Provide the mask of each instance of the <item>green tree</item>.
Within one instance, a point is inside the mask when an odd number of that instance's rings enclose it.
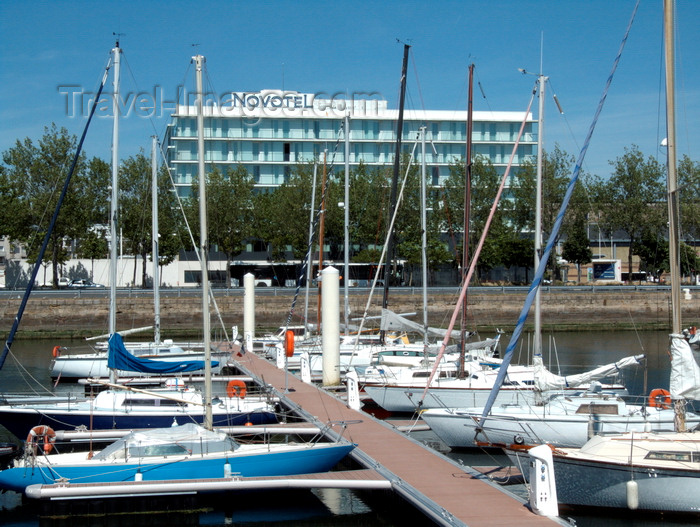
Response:
[[[91,261],[90,280],[94,280],[94,259],[106,258],[108,253],[108,243],[103,232],[98,232],[91,228],[80,240],[77,248],[78,256],[81,258],[89,258]]]
[[[653,233],[649,230],[643,230],[641,236],[634,243],[632,247],[634,254],[638,255],[640,259],[640,266],[639,270],[645,272],[652,274],[654,277],[658,277],[660,272],[669,270],[668,263],[668,242],[660,237],[659,233]]]
[[[371,168],[361,163],[350,175],[350,215],[349,236],[351,243],[358,251],[375,250],[377,255],[375,260],[362,260],[366,262],[378,261],[381,246],[385,243],[384,237],[387,227],[385,211],[389,207],[390,195],[390,183],[388,171],[378,168]]]
[[[313,164],[297,165],[287,181],[270,193],[260,194],[255,197],[256,222],[256,232],[260,238],[270,245],[270,256],[275,262],[284,260],[287,247],[291,248],[294,258],[299,259],[303,258],[307,250],[313,175]],[[321,177],[318,175],[318,183],[315,199],[314,209],[318,210],[321,197],[320,186]],[[317,241],[318,233],[313,233]]]
[[[66,129],[53,125],[44,128],[44,135],[35,145],[29,137],[16,142],[14,146],[3,153],[4,168],[0,180],[3,192],[3,202],[12,201],[2,212],[2,231],[12,240],[25,244],[31,260],[36,258],[57,203],[69,168],[75,154],[77,142],[75,136],[69,135]],[[59,266],[67,261],[69,256],[66,245],[83,234],[94,220],[93,196],[89,193],[90,185],[86,173],[85,154],[80,155],[66,196],[49,241],[47,258],[51,260],[54,280],[54,287],[58,287]]]
[[[253,191],[254,187],[254,182],[252,177],[243,166],[239,165],[234,169],[229,168],[224,175],[216,166],[207,175],[207,191],[208,233],[210,247],[214,246],[226,256],[226,287],[231,286],[229,269],[234,256],[238,254],[244,250],[246,241],[253,235],[254,207]],[[194,181],[188,205],[190,225],[199,234],[199,181]]]
[[[174,261],[182,249],[191,245],[184,218],[184,213],[177,198],[177,193],[172,184],[167,166],[161,164],[158,177],[158,224],[159,234],[158,253],[161,270],[160,276],[162,277],[162,267]],[[151,254],[151,262],[153,259],[153,254]]]
[[[680,224],[680,230],[682,238],[688,241],[700,239],[700,163],[691,161],[688,156],[684,156],[678,164],[677,171],[679,192]]]
[[[609,233],[621,231],[627,234],[631,248],[628,259],[628,269],[632,273],[632,257],[642,235],[647,230],[654,237],[665,227],[667,214],[664,200],[663,169],[651,155],[646,160],[637,146],[625,149],[625,154],[610,164],[615,168],[612,175],[605,183],[598,178],[595,187],[598,191],[596,200],[602,214],[602,227]]]
[[[122,161],[119,173],[119,228],[123,238],[123,243],[127,253],[136,256],[141,256],[142,265],[141,276],[141,287],[146,287],[147,281],[147,259],[152,247],[151,227],[152,209],[151,194],[152,180],[151,160],[141,152]],[[132,285],[136,286],[137,264],[137,259],[134,258]]]
[[[562,256],[567,261],[576,265],[577,269],[577,282],[581,283],[581,265],[592,262],[592,252],[590,249],[590,243],[586,227],[585,219],[583,216],[579,216],[577,221],[572,225],[566,240],[563,245]]]
[[[543,250],[553,228],[571,177],[575,161],[574,157],[555,145],[553,152],[544,152],[542,166],[542,182],[541,241]],[[513,202],[512,221],[517,230],[534,233],[535,226],[537,171],[536,160],[528,160],[521,165],[510,191]],[[581,232],[576,232],[577,224],[589,211],[589,202],[583,181],[587,179],[587,174],[581,174],[573,192],[562,226],[559,237],[579,236]],[[553,251],[550,259],[546,264],[559,278],[559,264]]]
[[[477,155],[472,165],[472,172],[469,245],[470,260],[473,256],[478,242],[484,229],[502,179],[489,159]],[[514,240],[513,229],[508,225],[512,205],[511,201],[502,196],[490,227],[478,260],[477,268],[480,276],[499,265],[504,264],[505,258],[504,248]],[[463,160],[455,160],[449,167],[450,175],[444,184],[442,197],[444,214],[442,230],[451,233],[451,237],[464,232],[464,201],[466,172]],[[461,249],[462,243],[458,244],[457,265],[461,266],[462,258]]]

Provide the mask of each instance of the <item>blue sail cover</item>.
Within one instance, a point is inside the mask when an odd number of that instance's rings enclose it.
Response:
[[[160,361],[144,358],[139,358],[128,352],[124,344],[120,334],[116,333],[109,338],[108,345],[108,368],[113,369],[146,373],[176,373],[196,371],[204,369],[205,365],[205,361],[200,360],[182,361],[178,362]],[[212,361],[212,367],[218,366],[218,361]]]

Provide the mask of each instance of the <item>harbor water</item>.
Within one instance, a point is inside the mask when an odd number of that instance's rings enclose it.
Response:
[[[346,490],[324,489],[325,490],[261,492],[204,497],[150,498],[144,501],[103,499],[92,500],[88,503],[61,503],[45,504],[21,499],[14,493],[0,494],[0,525],[17,527],[52,526],[110,526],[128,522],[133,525],[205,525],[209,526],[242,525],[318,526],[367,525],[397,526],[402,525],[432,525],[422,514],[389,492],[363,492]],[[564,374],[578,373],[629,355],[644,354],[646,366],[633,367],[624,372],[624,381],[631,395],[643,397],[653,388],[669,388],[670,361],[667,352],[668,334],[656,331],[611,331],[607,332],[566,332],[543,335],[544,362],[552,372]],[[36,394],[82,392],[82,386],[64,383],[54,386],[48,376],[52,349],[57,344],[77,350],[82,344],[75,341],[17,340],[0,374],[0,390],[4,393],[31,393]],[[562,517],[571,519],[579,526],[655,527],[659,526],[688,525],[688,519],[631,515],[627,510],[618,515],[563,511]],[[509,464],[508,457],[497,451],[451,451],[430,431],[410,432],[414,438],[467,466],[501,466]],[[513,363],[527,363],[529,336],[525,334],[515,353]],[[503,488],[527,499],[527,488],[521,484],[508,484]],[[0,426],[0,442],[13,438]],[[503,335],[502,349],[506,347],[510,335]]]

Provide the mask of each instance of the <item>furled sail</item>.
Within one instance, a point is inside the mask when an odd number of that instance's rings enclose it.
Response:
[[[641,363],[645,357],[644,354],[626,357],[616,362],[601,366],[590,371],[578,374],[566,376],[561,376],[554,374],[546,369],[543,363],[541,355],[535,355],[533,359],[535,383],[536,388],[541,391],[562,389],[576,387],[607,377],[618,374],[622,368]]]
[[[677,334],[672,334],[670,347],[671,355],[670,393],[672,398],[677,399],[682,398],[696,400],[700,400],[700,367],[698,364],[695,353],[691,348],[689,342],[683,335]]]
[[[123,342],[121,335],[115,333],[109,338],[108,345],[108,367],[112,369],[127,371],[133,371],[145,373],[177,373],[195,371],[204,369],[204,361],[198,360],[184,361],[174,362],[160,361],[144,358],[139,358],[128,352]],[[218,361],[212,361],[212,367],[218,366]]]
[[[384,331],[405,332],[414,332],[422,335],[426,332],[424,326],[399,315],[390,310],[384,308],[382,311],[380,328]],[[428,336],[444,338],[448,334],[447,330],[440,328],[428,327],[427,332]],[[457,339],[461,339],[461,333],[457,329],[450,332],[450,338]]]

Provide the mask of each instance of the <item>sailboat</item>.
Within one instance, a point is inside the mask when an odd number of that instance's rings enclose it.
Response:
[[[213,431],[192,423],[179,426],[132,432],[98,452],[52,453],[54,443],[45,443],[42,449],[31,443],[23,458],[16,460],[13,467],[0,471],[0,489],[24,493],[30,485],[49,485],[59,483],[64,486],[74,483],[108,483],[132,481],[202,480],[215,478],[277,476],[328,472],[356,446],[348,441],[263,444],[240,444],[224,432]]]
[[[227,387],[227,394],[217,398],[213,410],[211,379],[212,368],[209,320],[209,300],[208,281],[203,270],[203,307],[204,361],[184,363],[166,363],[135,357],[128,352],[119,333],[114,331],[109,338],[109,367],[111,372],[122,370],[156,373],[179,373],[191,365],[200,370],[204,366],[205,374],[204,393],[193,388],[177,384],[160,389],[148,391],[121,388],[115,385],[110,389],[100,392],[95,398],[78,401],[57,398],[28,403],[21,400],[0,405],[0,423],[20,439],[35,426],[63,428],[70,427],[84,427],[88,429],[137,428],[168,426],[177,421],[203,423],[209,427],[251,423],[256,424],[277,422],[275,402],[265,394],[261,396],[248,394],[244,381],[232,380]],[[203,244],[201,252],[202,270],[206,269],[206,257]],[[116,65],[121,51],[118,45],[112,51]],[[206,244],[206,221],[202,221],[202,243]],[[118,72],[115,68],[114,78],[118,80]],[[109,325],[114,328],[113,320]]]
[[[534,345],[535,389],[540,393],[535,402],[508,400],[492,407],[486,420],[482,419],[484,407],[433,408],[422,412],[421,416],[441,440],[453,448],[490,447],[542,443],[566,447],[581,447],[593,434],[616,433],[649,429],[668,430],[673,428],[674,413],[662,403],[651,397],[648,405],[630,405],[618,394],[604,389],[598,380],[608,376],[617,376],[623,368],[641,364],[645,357],[641,355],[628,357],[583,374],[562,377],[545,370],[542,359],[540,292],[538,288],[535,298],[534,321]],[[547,77],[540,73],[538,77],[539,91],[539,112],[535,231],[535,271],[541,264],[541,207],[544,121],[544,95]],[[590,383],[588,389],[566,394],[556,391],[571,385],[580,386],[584,383]],[[693,415],[694,422],[700,422],[700,417]]]
[[[669,399],[676,413],[675,432],[646,432],[594,437],[579,449],[554,449],[549,479],[555,481],[558,502],[565,505],[693,514],[697,516],[700,511],[700,431],[696,428],[688,431],[685,410],[687,400],[700,400],[700,368],[686,336],[681,331],[680,290],[680,268],[678,254],[678,205],[676,167],[674,53],[674,0],[664,0],[664,39],[666,70],[666,89],[668,166],[667,177],[669,216],[669,261],[671,269],[672,332],[670,338],[671,371]]]
[[[89,452],[50,455],[55,446],[55,432],[45,424],[31,429],[27,438],[24,456],[15,462],[13,467],[0,471],[0,488],[23,492],[30,484],[105,483],[139,480],[153,481],[231,477],[273,476],[328,471],[356,446],[346,441],[331,443],[320,442],[253,445],[240,445],[224,433],[214,431],[214,426],[229,425],[244,413],[228,407],[228,400],[235,399],[247,408],[243,412],[253,419],[270,414],[269,401],[257,401],[258,409],[251,408],[244,386],[239,386],[235,397],[214,400],[212,393],[209,336],[209,298],[207,268],[206,181],[204,172],[203,141],[202,72],[204,56],[198,55],[192,58],[196,65],[197,80],[200,199],[201,258],[205,363],[205,390],[203,396],[197,392],[192,399],[184,387],[179,400],[157,393],[140,391],[101,392],[94,400],[87,403],[86,414],[76,404],[60,417],[63,424],[73,425],[73,416],[84,415],[89,417],[89,424],[104,428],[110,428],[106,420],[112,419],[112,428],[132,428],[127,423],[131,416],[139,416],[158,428],[133,432],[97,453]],[[204,426],[188,423],[181,426],[167,426],[178,423],[171,413],[166,417],[171,423],[160,422],[160,407],[171,407],[180,412],[194,405],[199,406],[196,414],[181,413],[185,419],[202,422]],[[124,350],[120,334],[114,333],[110,338],[110,346]],[[103,413],[98,410],[103,394],[112,411]],[[153,412],[145,411],[140,406],[150,406]],[[20,419],[15,419],[11,425],[19,425]],[[140,397],[137,403],[132,397]]]
[[[589,381],[589,389],[566,394],[555,391],[578,376],[561,377],[542,370],[536,377],[539,389],[550,390],[550,395],[545,397],[537,404],[525,402],[497,404],[492,408],[486,420],[482,424],[483,407],[435,408],[420,413],[422,418],[442,441],[452,448],[491,447],[504,447],[545,443],[559,447],[580,447],[595,434],[603,434],[650,430],[672,430],[674,425],[674,413],[663,398],[651,397],[648,404],[628,404],[620,394],[604,390],[598,381],[590,381],[594,377],[618,374],[621,369],[641,364],[644,355],[627,357],[596,369],[596,374],[585,374]],[[688,421],[700,425],[700,416],[688,414]],[[541,357],[535,357],[535,365],[543,368]]]
[[[488,221],[475,256],[472,260],[469,272],[464,276],[461,295],[437,357],[437,362],[430,371],[415,371],[412,377],[391,379],[386,377],[375,382],[363,384],[365,393],[384,409],[391,412],[410,412],[434,408],[484,407],[491,396],[493,387],[499,379],[503,385],[496,395],[500,404],[535,404],[552,394],[536,388],[536,375],[545,371],[533,365],[508,366],[502,359],[477,357],[465,361],[459,376],[452,375],[444,369],[440,360],[447,349],[447,342],[452,330],[459,309],[463,307],[466,290],[488,227]],[[561,393],[578,393],[592,381],[606,377],[593,374],[581,376],[578,380],[548,389]],[[492,215],[495,210],[522,134],[525,121],[523,121],[508,167],[504,175],[498,195],[492,207]],[[626,393],[625,386],[616,382],[602,386],[605,391],[613,393]],[[506,368],[508,377],[506,383],[502,382]],[[525,113],[528,116],[533,99]]]
[[[201,346],[186,346],[174,343],[171,339],[161,340],[158,267],[159,265],[158,254],[157,153],[157,139],[153,136],[152,155],[152,218],[154,311],[154,338],[152,342],[133,342],[125,343],[126,348],[133,356],[159,362],[167,362],[171,368],[164,368],[163,371],[171,373],[198,371],[204,368],[204,352]],[[104,378],[110,376],[107,345],[101,348],[97,347],[93,353],[63,354],[55,349],[50,369],[51,379],[65,381],[89,378]],[[218,351],[214,355],[214,370],[217,374],[230,356],[230,352]],[[117,370],[117,376],[139,377],[151,375],[152,371],[132,370]],[[116,251],[111,254],[110,268],[116,268]],[[151,327],[119,332],[122,336]],[[115,78],[119,74],[115,66]],[[109,335],[100,337],[106,339]]]

